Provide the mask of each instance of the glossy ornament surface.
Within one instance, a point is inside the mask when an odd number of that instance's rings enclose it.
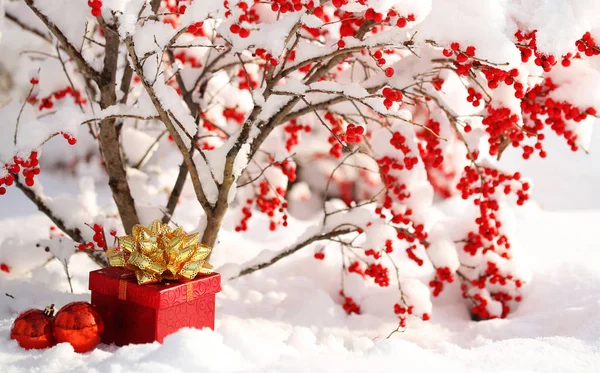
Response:
[[[54,327],[54,335],[58,343],[67,342],[71,344],[76,352],[82,353],[90,351],[95,348],[100,341],[104,330],[104,324],[101,317],[93,306],[86,302],[74,302],[66,305],[59,310],[55,318]]]
[[[24,312],[16,318],[11,329],[10,338],[17,341],[22,348],[29,349],[43,349],[54,346],[56,342],[53,332],[54,312],[54,305],[49,305],[44,311],[37,309],[31,309]]]

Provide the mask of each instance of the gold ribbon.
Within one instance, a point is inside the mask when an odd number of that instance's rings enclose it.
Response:
[[[194,299],[193,288],[191,281],[186,284],[186,301],[189,302],[193,300]]]
[[[213,267],[205,260],[213,249],[199,243],[199,234],[186,234],[181,228],[173,229],[157,220],[147,227],[139,225],[134,226],[131,235],[118,238],[119,248],[109,248],[106,253],[110,265],[125,267],[134,271],[139,284],[159,283],[164,279],[184,281],[194,279],[198,273],[208,274],[213,272]]]

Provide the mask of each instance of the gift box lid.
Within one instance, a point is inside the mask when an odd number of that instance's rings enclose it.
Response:
[[[157,309],[161,309],[168,308],[183,303],[192,301],[208,294],[213,294],[221,291],[220,282],[220,274],[214,273],[207,275],[198,275],[195,279],[184,283],[171,281],[154,284],[138,285],[134,272],[121,267],[109,267],[90,272],[89,279],[89,290],[108,295],[114,296],[120,299]]]

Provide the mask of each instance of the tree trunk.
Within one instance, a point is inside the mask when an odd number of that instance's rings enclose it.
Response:
[[[109,185],[111,189],[113,197],[118,209],[125,232],[130,234],[134,225],[139,224],[139,219],[136,212],[134,200],[131,194],[127,179],[127,175],[121,155],[120,150],[119,138],[115,119],[105,119],[100,122],[100,146],[106,169],[109,177]],[[117,103],[116,90],[116,75],[120,41],[119,37],[111,32],[105,32],[106,42],[106,48],[104,60],[104,66],[100,80],[100,105],[102,109],[106,108]]]
[[[212,217],[208,217],[208,221],[201,240],[201,243],[211,247],[214,247],[222,224],[226,209],[225,209],[219,214],[215,213]]]

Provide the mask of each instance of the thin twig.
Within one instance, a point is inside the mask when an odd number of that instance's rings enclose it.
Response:
[[[309,238],[281,252],[268,261],[260,263],[244,269],[240,271],[238,275],[232,278],[233,279],[241,277],[262,269],[270,266],[282,259],[315,242],[331,239],[331,238],[350,233],[355,231],[355,229],[334,229],[333,231],[326,233],[316,235]]]

